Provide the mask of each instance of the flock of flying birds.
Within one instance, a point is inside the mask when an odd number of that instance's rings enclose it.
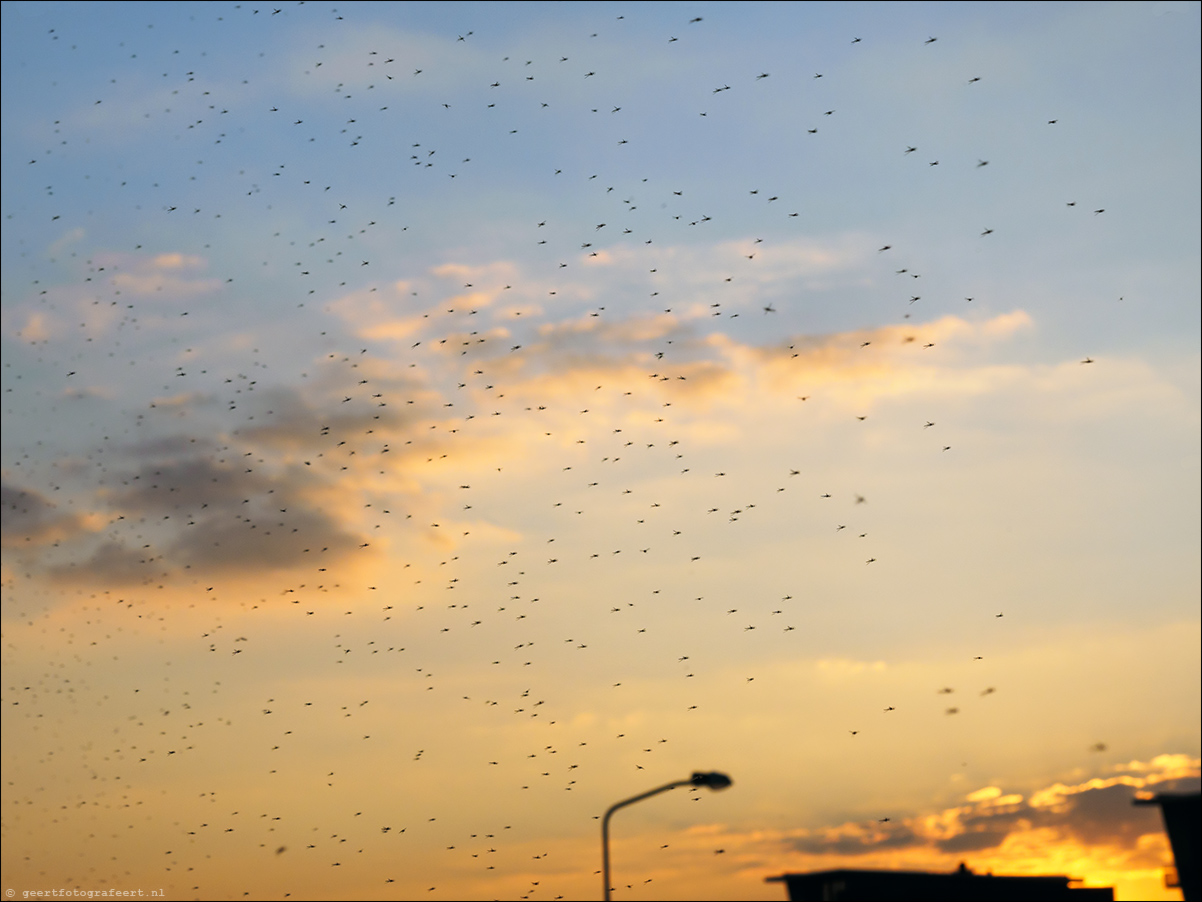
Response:
[[[351,667],[367,682],[389,676],[409,688],[493,711],[479,723],[502,732],[515,720],[555,725],[518,763],[494,757],[485,731],[475,765],[510,788],[530,791],[540,780],[577,793],[588,781],[589,764],[619,754],[578,739],[572,702],[556,693],[563,673],[587,672],[617,691],[632,664],[630,644],[674,619],[694,619],[718,641],[771,632],[790,639],[806,630],[801,589],[768,603],[690,595],[660,568],[700,565],[726,541],[690,547],[690,533],[750,522],[790,500],[831,534],[857,545],[856,566],[878,568],[865,493],[821,485],[821,476],[792,465],[755,479],[737,461],[713,467],[678,415],[711,371],[683,330],[664,328],[641,340],[638,377],[611,366],[615,385],[572,383],[555,365],[599,359],[595,337],[616,320],[683,317],[698,301],[671,278],[681,265],[667,249],[714,222],[703,193],[624,170],[623,110],[638,98],[608,97],[603,63],[577,64],[574,53],[498,59],[470,114],[439,100],[446,133],[405,134],[411,84],[457,64],[428,52],[417,65],[387,37],[339,74],[337,116],[300,112],[288,93],[251,108],[272,87],[224,82],[195,49],[171,50],[179,64],[161,75],[166,105],[146,110],[139,125],[171,137],[194,174],[167,184],[177,169],[134,156],[122,172],[89,172],[115,209],[132,183],[153,182],[160,206],[144,210],[141,236],[126,248],[99,242],[83,259],[58,251],[78,282],[66,286],[39,272],[18,300],[35,305],[23,337],[37,357],[34,377],[5,365],[5,416],[48,405],[60,420],[46,440],[85,437],[86,453],[58,461],[30,434],[5,466],[6,593],[37,609],[38,576],[89,600],[77,629],[98,669],[107,648],[150,640],[158,623],[201,623],[177,670],[208,675],[205,691],[141,673],[104,678],[118,687],[92,700],[113,737],[108,746],[72,752],[115,794],[136,794],[145,768],[162,778],[174,760],[221,754],[234,743],[269,783],[272,754],[310,741],[365,742],[404,713],[358,695],[339,704],[287,688],[257,701],[264,727],[232,728],[245,712],[221,706],[257,644],[276,649],[266,629],[255,633],[255,611],[286,611],[316,673]],[[491,155],[544,160],[536,138],[522,144],[530,111],[552,118],[570,101],[598,123],[581,158],[547,162],[538,214],[521,237],[546,257],[528,286],[504,268],[446,266],[438,276],[396,274],[394,241],[429,242],[408,260],[456,240],[450,228],[428,236],[406,218],[409,190],[471,215],[463,182],[484,193]],[[160,839],[163,874],[128,876],[117,850],[109,873],[72,862],[58,873],[27,852],[29,873],[45,880],[170,882],[176,895],[214,890],[188,873],[225,847],[210,835],[245,831],[276,857],[323,854],[330,867],[350,869],[370,834],[390,840],[434,828],[435,808],[369,824],[354,811],[332,835],[315,823],[289,833],[278,794],[243,804],[197,787],[211,818],[184,813]],[[743,271],[732,268],[703,300],[714,331],[745,324],[776,333],[772,353],[785,362],[807,353],[776,297],[746,303]],[[105,230],[102,213],[78,223],[56,211],[71,136],[26,162],[27,178],[45,186],[44,208],[5,211],[5,230]],[[514,535],[525,531],[522,490],[506,495],[507,473],[533,465],[565,532],[502,551],[470,534],[483,522]],[[937,344],[908,323],[924,277],[892,243],[864,249],[903,285],[896,329],[864,336],[858,351],[870,355],[886,340],[931,353]],[[464,870],[525,872],[539,861],[504,861],[503,846],[520,828],[493,822],[467,828],[445,848]],[[66,687],[52,671],[4,692],[23,739],[41,749],[36,724]],[[581,296],[592,266],[620,252],[645,262],[646,276],[620,299]],[[741,188],[771,235],[806,215],[794,192]],[[721,120],[725,97],[773,78],[756,68],[741,82],[699,88],[692,117]],[[384,307],[402,326],[392,336],[352,339],[333,322],[340,310],[368,318]],[[632,653],[659,659],[686,685],[703,658],[683,639]],[[614,589],[607,619],[564,612],[578,580]],[[83,309],[85,339],[64,356],[36,325]],[[405,180],[365,165],[378,196],[352,195],[347,172],[361,179],[362,154],[384,145]],[[45,53],[98,52],[66,23],[41,36]],[[423,862],[372,861],[379,882],[416,887]],[[815,106],[797,138],[822,142],[843,110]],[[289,794],[339,786],[344,774],[332,769],[289,776]],[[639,745],[639,761],[661,757],[673,741],[644,729],[613,742]],[[639,472],[678,475],[671,497],[648,498]],[[230,28],[286,11],[237,5],[222,12]],[[347,18],[301,5],[286,12],[320,18],[330,44]],[[234,364],[209,337],[217,330],[247,338]],[[543,313],[561,302],[589,306],[568,327]],[[752,268],[774,240],[750,236],[738,262]],[[867,711],[836,727],[843,741],[863,742]],[[231,600],[241,578],[267,585],[256,603]],[[562,897],[546,878],[529,881],[522,898]],[[698,15],[662,40],[675,45],[709,24]],[[6,788],[6,797],[34,799],[37,772]],[[571,82],[567,100],[537,100],[534,87]],[[927,167],[985,169],[990,161],[929,158]],[[419,738],[402,757],[425,765],[435,744]],[[239,259],[228,274],[205,275],[200,259]],[[95,109],[118,103],[116,80],[96,88]],[[447,636],[461,638],[465,664],[448,664]],[[108,386],[133,375],[128,398],[106,399]],[[593,492],[621,511],[590,518]],[[320,77],[325,43],[317,42],[306,76]],[[68,132],[63,111],[47,110],[52,135]],[[999,690],[984,683],[960,693],[981,700]],[[445,668],[463,666],[451,690],[439,686]],[[550,333],[568,350],[544,363]],[[446,41],[470,47],[480,36],[467,29]],[[95,801],[83,790],[64,804],[84,810]],[[940,423],[926,418],[914,434],[937,437]],[[494,418],[517,422],[506,446]],[[799,411],[818,402],[817,390],[796,396]],[[900,144],[896,155],[916,159],[921,146]],[[31,638],[49,612],[27,615]],[[600,786],[600,798],[619,797],[625,787]],[[55,495],[84,497],[75,513]],[[885,697],[872,716],[897,716]],[[470,443],[497,456],[482,466]],[[683,699],[682,710],[701,711],[706,701]],[[119,48],[127,70],[138,48]],[[488,554],[494,580],[477,576]],[[496,120],[521,105],[512,127]],[[938,701],[948,718],[965,707]],[[305,322],[321,335],[294,337]],[[933,439],[936,457],[954,445]]]

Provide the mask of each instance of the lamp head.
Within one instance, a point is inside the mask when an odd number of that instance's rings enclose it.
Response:
[[[730,777],[723,773],[714,771],[715,772],[695,772],[692,774],[691,781],[694,786],[706,786],[715,790],[727,788],[732,785],[732,781]]]

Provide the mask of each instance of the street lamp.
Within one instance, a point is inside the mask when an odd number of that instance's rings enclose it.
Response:
[[[609,819],[616,810],[657,794],[683,785],[706,786],[715,790],[723,789],[732,785],[732,780],[726,774],[715,772],[694,772],[689,779],[672,782],[614,804],[606,812],[602,819],[602,848],[604,899],[608,902],[611,898],[609,854]]]

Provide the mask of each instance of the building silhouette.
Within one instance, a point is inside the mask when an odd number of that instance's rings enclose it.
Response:
[[[788,874],[767,878],[768,882],[786,883],[790,902],[893,902],[897,900],[918,900],[922,902],[971,902],[990,900],[1002,902],[1069,900],[1076,902],[1112,902],[1113,888],[1088,888],[1071,885],[1079,881],[1066,876],[1002,876],[975,874],[962,863],[957,870],[949,873],[844,869]]]
[[[1202,824],[1202,793],[1163,793],[1147,798],[1137,798],[1132,801],[1137,805],[1156,805],[1160,808],[1174,857],[1176,876],[1175,885],[1180,888],[1186,902],[1195,902],[1202,899]]]

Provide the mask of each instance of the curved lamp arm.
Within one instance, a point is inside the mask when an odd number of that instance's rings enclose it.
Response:
[[[731,779],[725,774],[718,772],[694,772],[689,779],[674,781],[614,804],[605,813],[602,819],[602,852],[604,895],[605,902],[610,902],[611,896],[608,840],[609,836],[609,819],[619,809],[660,793],[683,785],[706,786],[712,789],[722,789],[732,785]]]

